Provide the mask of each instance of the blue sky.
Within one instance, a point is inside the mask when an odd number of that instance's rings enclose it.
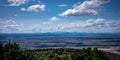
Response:
[[[78,32],[95,33],[119,33],[120,31],[120,7],[119,0],[118,1],[116,0],[68,0],[70,1],[66,0],[0,0],[0,33],[34,33],[39,32],[37,33],[44,32]]]

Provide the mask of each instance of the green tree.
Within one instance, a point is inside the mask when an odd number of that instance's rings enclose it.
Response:
[[[5,50],[4,55],[5,60],[20,60],[21,58],[22,53],[21,55],[20,50],[20,49],[17,44],[14,43],[14,44],[9,43],[4,46],[4,52]]]
[[[3,46],[0,42],[0,59],[3,60],[4,58],[3,54],[4,54]]]

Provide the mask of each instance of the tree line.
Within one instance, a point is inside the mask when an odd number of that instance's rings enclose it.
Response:
[[[65,48],[60,48],[52,49],[54,48],[48,49],[43,49],[29,50],[21,50],[21,49],[18,44],[14,43],[8,43],[4,45],[2,44],[0,44],[0,60],[109,60],[109,59],[105,54],[105,52],[101,51],[96,48],[92,49],[90,48],[84,49],[86,48],[80,49]]]

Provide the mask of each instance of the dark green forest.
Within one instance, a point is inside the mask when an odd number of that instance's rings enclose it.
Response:
[[[80,49],[64,48],[60,48],[52,49],[54,48],[49,49],[45,49],[29,50],[21,50],[21,49],[18,44],[14,43],[8,43],[4,45],[2,44],[0,44],[0,60],[116,60],[120,60],[120,59],[119,59],[120,55],[118,55],[114,54],[101,51],[96,48],[92,49],[90,48],[84,49],[86,48]]]

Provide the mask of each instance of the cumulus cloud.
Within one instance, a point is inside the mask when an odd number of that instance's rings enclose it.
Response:
[[[57,21],[60,19],[56,17],[52,17],[51,19],[50,17],[50,21],[54,21],[52,22]]]
[[[61,24],[57,25],[57,28],[61,30],[64,30],[69,29],[67,30],[71,29],[80,28],[82,27],[81,23],[70,23],[66,24]]]
[[[96,18],[98,19],[90,19],[78,22],[64,23],[49,25],[40,25],[42,24],[38,25],[39,24],[33,25],[22,25],[17,23],[13,20],[9,19],[9,20],[0,21],[0,34],[2,31],[2,33],[17,32],[27,32],[25,33],[34,32],[120,32],[120,20],[109,20],[101,18]],[[49,20],[50,22],[50,19]]]
[[[92,15],[96,15],[101,8],[101,4],[102,5],[109,2],[109,0],[88,0],[90,1],[85,1],[82,3],[78,3],[73,5],[73,9],[68,9],[64,12],[58,15],[61,16],[79,16]]]
[[[18,31],[21,26],[19,25],[6,25],[4,26],[3,26],[6,30],[13,31]]]
[[[110,21],[105,19],[99,18],[95,19],[97,20],[93,19],[90,19],[86,21],[85,26],[86,27],[91,27],[95,26],[102,27],[120,27],[120,20],[110,20]]]
[[[11,19],[8,20],[0,23],[3,24],[7,25],[16,24],[16,22]]]
[[[106,22],[106,24],[107,26],[112,27],[116,27],[120,28],[120,20],[112,20],[114,21]]]
[[[27,8],[21,8],[21,11],[36,11],[34,12],[44,11],[45,9],[45,5],[35,4],[37,5],[32,5]]]
[[[28,2],[28,0],[9,0],[7,1],[11,4],[8,6],[19,6],[24,4]]]
[[[21,11],[25,11],[26,9],[25,8],[21,8]]]
[[[0,22],[0,33],[22,33],[20,32],[24,33],[25,31],[25,33],[36,32],[36,31],[39,32],[40,30],[40,26],[36,25],[29,25],[31,26],[27,25],[29,26],[23,24],[19,24],[14,21],[15,20],[10,19],[9,20],[1,21]]]
[[[19,28],[20,32],[30,33],[31,32],[37,32],[41,31],[41,26],[36,24],[34,25],[23,25],[23,26],[20,30]]]
[[[55,17],[51,17],[49,21],[46,21],[42,24],[50,24],[51,23],[59,20],[59,18]]]
[[[45,5],[35,4],[37,5],[33,5],[27,8],[27,11],[36,11],[34,12],[44,11],[45,9]]]
[[[75,30],[78,30],[78,31],[86,31],[87,32],[87,31],[91,32],[90,31],[93,31],[94,32],[94,31],[98,31],[98,32],[104,31],[105,32],[106,31],[107,32],[107,31],[115,31],[115,30],[118,30],[116,32],[119,31],[120,32],[120,20],[107,20],[102,18],[97,18],[97,19],[89,19],[83,22],[74,22],[74,23],[67,23],[67,24],[58,24],[58,25],[56,25],[55,29],[57,29],[57,30],[67,30],[67,31],[71,31],[74,30],[73,32],[75,32]],[[51,29],[53,29],[53,27]],[[88,30],[86,31],[86,30]],[[102,30],[100,31],[100,30]]]
[[[99,18],[95,20],[94,19],[90,19],[86,21],[85,27],[89,27],[96,26],[102,26],[106,25],[106,20],[101,18]]]
[[[57,6],[61,7],[65,7],[69,5],[66,4],[61,4]]]
[[[17,31],[23,26],[16,23],[16,22],[10,19],[9,20],[3,21],[0,22],[0,28],[2,32],[10,32],[13,31],[11,32]]]

